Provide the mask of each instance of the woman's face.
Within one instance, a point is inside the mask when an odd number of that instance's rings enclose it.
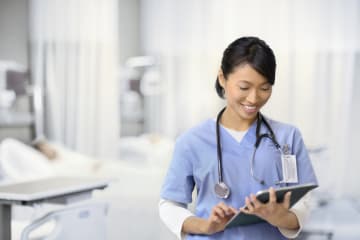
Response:
[[[237,66],[232,73],[228,74],[227,79],[225,79],[221,70],[220,69],[219,78],[221,86],[225,89],[225,97],[227,101],[227,109],[231,115],[244,121],[250,123],[256,118],[257,114],[261,108],[267,102],[271,95],[272,91],[272,85],[267,81],[265,77],[260,74],[255,70],[248,64]]]

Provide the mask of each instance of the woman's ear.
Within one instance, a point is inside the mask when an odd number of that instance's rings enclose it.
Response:
[[[222,69],[220,68],[218,73],[218,77],[220,86],[224,89],[225,85],[225,79]]]

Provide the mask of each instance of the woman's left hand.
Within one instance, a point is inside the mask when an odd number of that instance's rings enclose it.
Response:
[[[251,194],[250,197],[246,197],[245,202],[247,207],[240,208],[240,212],[241,211],[247,214],[252,214],[257,216],[265,220],[271,224],[278,227],[288,227],[288,226],[285,220],[291,218],[295,215],[289,211],[291,192],[287,192],[284,197],[284,201],[280,203],[277,202],[275,191],[272,187],[269,190],[269,200],[267,203],[263,203],[258,200],[254,194]],[[296,228],[296,225],[298,226],[297,220],[295,226],[292,225],[288,228]]]

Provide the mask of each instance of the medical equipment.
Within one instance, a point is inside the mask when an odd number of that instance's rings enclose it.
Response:
[[[269,124],[259,111],[257,116],[256,135],[256,141],[254,145],[254,149],[251,160],[250,172],[252,177],[258,182],[263,185],[265,185],[265,181],[254,174],[254,162],[256,151],[261,142],[262,138],[269,138],[273,143],[278,150],[283,154],[281,147],[277,140],[273,131]],[[216,132],[217,148],[218,170],[218,183],[216,183],[214,188],[215,190],[215,194],[220,198],[225,199],[229,197],[230,193],[230,189],[223,180],[222,159],[222,151],[220,137],[220,120],[222,115],[226,108],[225,106],[218,114],[216,122]],[[266,133],[260,134],[261,123],[264,123],[266,127],[270,133]],[[279,184],[284,181],[279,181],[274,184]]]

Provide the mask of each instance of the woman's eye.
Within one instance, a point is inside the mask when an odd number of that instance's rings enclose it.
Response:
[[[271,89],[269,88],[261,88],[262,91],[269,91]]]
[[[246,87],[238,87],[242,90],[248,90],[250,88]]]

